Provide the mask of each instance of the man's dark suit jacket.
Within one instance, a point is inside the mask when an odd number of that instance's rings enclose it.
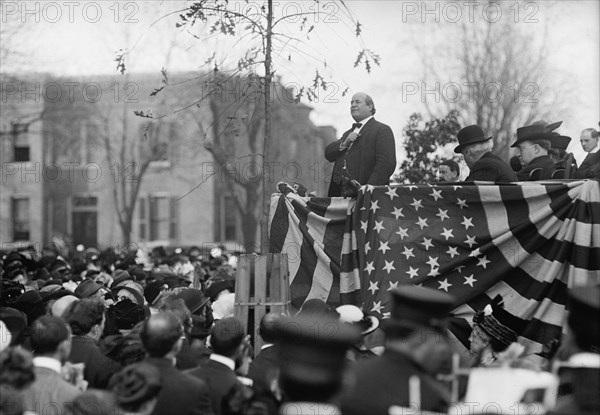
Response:
[[[544,180],[547,179],[551,179],[554,172],[556,168],[553,160],[549,155],[545,155],[536,158],[531,161],[528,165],[517,172],[517,177],[519,181],[528,181],[531,171],[538,168],[542,168],[542,173],[540,179]]]
[[[247,377],[253,380],[254,387],[260,387],[264,390],[269,391],[271,383],[277,376],[279,367],[278,346],[274,345],[260,351],[260,352],[250,364]]]
[[[219,362],[209,359],[205,364],[185,372],[184,373],[204,381],[208,387],[212,403],[212,407],[215,414],[222,414],[223,399],[239,381],[234,371],[227,366]]]
[[[201,380],[197,378],[189,376],[175,368],[171,360],[162,358],[153,358],[149,357],[144,361],[158,368],[161,375],[162,387],[158,395],[158,399],[152,415],[170,415],[174,414],[183,415],[212,415],[213,411],[209,391],[207,385]]]
[[[102,353],[97,345],[92,339],[81,336],[73,336],[71,351],[68,361],[72,363],[85,363],[84,374],[84,378],[89,384],[87,388],[106,389],[110,378],[121,369],[121,365],[117,362],[109,358]]]
[[[574,178],[578,179],[591,178],[600,178],[600,151],[595,153],[589,153],[586,157],[582,163],[577,169]]]
[[[411,376],[418,375],[421,381],[421,410],[437,411],[445,413],[450,402],[450,395],[446,388],[432,376],[426,372],[410,358],[402,353],[387,350],[381,357],[361,361],[356,364],[354,371],[356,381],[353,387],[343,392],[341,409],[344,415],[362,415],[366,414],[375,415],[387,415],[390,406],[410,407],[409,396],[409,380]]]
[[[469,175],[464,181],[482,181],[505,182],[513,182],[517,180],[517,177],[509,165],[500,158],[490,152],[488,152],[481,157],[472,167]]]
[[[345,132],[340,139],[328,145],[325,150],[325,158],[331,162],[335,162],[328,194],[328,197],[341,197],[341,192],[340,184],[343,170],[344,161],[346,159],[347,173],[351,178],[356,180],[362,185],[368,184],[375,185],[387,185],[396,167],[395,142],[393,133],[390,127],[371,118],[361,129],[359,136],[348,150],[340,151],[339,146],[354,129],[353,128]]]

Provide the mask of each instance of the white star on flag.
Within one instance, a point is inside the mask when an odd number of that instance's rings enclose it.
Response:
[[[365,267],[365,272],[366,272],[370,275],[372,271],[376,270],[375,269],[374,265],[374,261],[370,261],[372,262],[367,262],[366,269]]]
[[[430,272],[426,275],[429,276],[436,277],[440,275],[439,271],[439,268],[432,268]]]
[[[465,230],[468,230],[470,226],[471,227],[475,227],[474,226],[472,222],[473,218],[467,218],[463,216],[464,221],[460,223],[464,226],[465,226]]]
[[[421,200],[416,200],[418,199],[413,198],[413,203],[409,204],[415,208],[415,211],[418,211],[419,208],[423,208]]]
[[[394,207],[394,211],[392,213],[395,217],[397,220],[400,217],[404,217],[404,214],[402,212],[403,209],[402,208],[398,208]]]
[[[456,267],[455,266],[455,270],[459,273],[462,273],[462,270],[467,267],[464,265],[460,265]]]
[[[366,242],[365,247],[365,254],[369,254],[367,253],[371,250],[370,243],[371,242]]]
[[[374,200],[371,205],[370,209],[374,214],[380,207],[378,205],[378,200]]]
[[[383,242],[383,240],[380,244],[379,250],[382,251],[382,252],[384,255],[387,250],[392,250],[388,246],[389,241]]]
[[[439,213],[435,215],[438,216],[439,216],[442,222],[445,220],[443,219],[449,219],[448,213],[447,215],[448,210],[443,210],[439,208],[438,209]]]
[[[428,264],[431,267],[439,267],[438,258],[439,257],[433,257],[429,256],[429,260],[424,263]]]
[[[398,281],[392,283],[390,280],[389,283],[390,287],[386,290],[388,291],[392,291],[390,290],[394,289],[398,287]]]
[[[411,191],[415,189],[419,187],[415,185],[410,185],[408,186],[407,186],[410,192]]]
[[[378,281],[369,281],[369,286],[368,290],[372,292],[372,295],[374,295],[376,291],[380,290],[379,289],[378,285]]]
[[[374,312],[381,313],[381,311],[383,308],[383,306],[381,304],[382,301],[377,301],[379,302],[373,302],[373,306],[371,310],[369,311]]]
[[[443,280],[445,281],[438,281],[440,285],[441,286],[437,288],[439,289],[442,289],[448,292],[448,288],[453,285],[449,283],[447,279]]]
[[[406,237],[408,237],[408,234],[407,229],[400,227],[399,226],[399,231],[396,232],[396,234],[400,235],[401,240],[402,240]]]
[[[412,251],[413,251],[414,248],[410,248],[410,249],[405,246],[404,249],[404,250],[401,254],[406,256],[407,261],[410,257],[414,257],[415,256]]]
[[[372,185],[366,185],[365,187],[364,185],[365,191],[366,192],[372,192],[374,190],[374,186]]]
[[[469,245],[469,248],[472,248],[472,246],[477,244],[477,242],[475,240],[475,236],[472,237],[468,235],[466,235],[468,239],[463,242]]]
[[[445,237],[447,241],[450,237],[454,237],[452,228],[450,229],[442,228],[445,230],[440,235]]]
[[[451,256],[452,260],[455,256],[459,255],[457,247],[449,247],[446,253]]]
[[[476,248],[476,249],[472,251],[469,255],[469,257],[478,257],[478,256],[482,255],[480,251],[480,248]]]
[[[421,230],[425,227],[426,227],[430,226],[427,223],[427,218],[423,218],[419,217],[418,220],[417,225],[420,226]]]
[[[380,233],[380,231],[384,229],[383,224],[383,220],[381,221],[375,221],[374,230]]]
[[[468,208],[468,206],[465,200],[458,198],[457,199],[457,204],[460,208],[462,210],[464,208]]]
[[[387,192],[384,194],[387,194],[390,198],[392,200],[395,198],[393,197],[398,197],[397,193],[396,188],[389,187]]]
[[[463,187],[459,185],[454,185],[453,187],[455,192],[457,189],[462,189]]]
[[[385,262],[385,266],[382,268],[387,271],[388,275],[389,275],[392,270],[395,270],[395,267],[393,266],[394,262],[393,260],[389,262],[386,259]]]
[[[424,245],[426,252],[430,247],[434,247],[434,244],[432,243],[432,239],[431,239],[424,237],[422,243],[419,244]]]
[[[465,277],[465,280],[464,285],[470,285],[473,289],[473,283],[478,281],[474,278],[473,274],[472,273],[469,277]]]
[[[487,269],[487,264],[491,262],[492,261],[487,260],[487,256],[482,257],[484,258],[479,258],[479,262],[478,262],[477,266],[481,266],[485,269]]]
[[[361,221],[361,230],[366,233],[367,232],[368,222],[366,221]]]
[[[414,267],[409,267],[409,270],[405,272],[410,275],[409,276],[411,279],[418,276],[418,268],[416,269],[412,268]]]
[[[432,193],[430,195],[435,199],[436,203],[438,199],[442,198],[441,194],[441,190],[432,189]]]

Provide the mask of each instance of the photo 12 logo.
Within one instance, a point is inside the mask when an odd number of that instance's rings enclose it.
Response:
[[[140,8],[138,2],[126,1],[105,2],[83,1],[65,1],[61,2],[51,1],[0,1],[0,20],[3,24],[14,20],[23,23],[56,23],[63,22],[74,23],[79,22],[96,23],[102,20],[109,20],[115,23],[139,23],[138,15]]]
[[[453,23],[464,22],[473,23],[478,20],[482,20],[488,23],[495,23],[499,22],[503,19],[510,19],[515,23],[540,23],[536,16],[539,10],[539,6],[537,2],[522,2],[516,1],[511,3],[468,1],[459,2],[459,1],[407,1],[402,3],[402,23]]]

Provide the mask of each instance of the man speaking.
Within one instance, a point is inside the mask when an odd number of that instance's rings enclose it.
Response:
[[[352,96],[351,107],[351,115],[355,121],[351,128],[344,133],[340,139],[328,145],[325,150],[325,158],[331,162],[335,162],[328,194],[328,197],[339,197],[343,195],[342,188],[342,177],[347,181],[354,180],[361,185],[387,185],[396,167],[395,144],[393,132],[389,126],[377,121],[373,117],[376,111],[372,98],[367,94],[360,92]]]

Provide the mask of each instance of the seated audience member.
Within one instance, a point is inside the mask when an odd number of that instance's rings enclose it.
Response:
[[[440,182],[455,182],[459,180],[460,172],[460,168],[457,162],[450,160],[446,160],[440,163],[439,170]]]
[[[97,344],[102,334],[106,320],[106,310],[104,305],[100,300],[85,299],[72,303],[63,315],[63,319],[70,325],[73,334],[71,352],[68,360],[72,363],[85,363],[84,378],[89,384],[89,388],[105,389],[111,376],[115,373],[119,371],[121,367],[118,363],[107,357],[101,352]]]
[[[62,319],[52,316],[43,316],[36,320],[31,327],[31,344],[34,355],[33,363],[35,367],[35,380],[25,391],[25,404],[28,411],[47,414],[63,414],[66,410],[65,404],[73,401],[81,392],[77,387],[64,380],[62,374],[62,368],[70,354],[71,348],[71,333],[68,326]]]
[[[582,148],[587,154],[585,158],[575,173],[575,179],[596,178],[600,178],[600,136],[599,132],[592,128],[588,128],[581,131],[580,141]]]
[[[109,385],[109,390],[113,392],[116,402],[120,409],[127,412],[127,414],[146,415],[150,415],[153,411],[157,401],[157,397],[162,387],[160,371],[157,368],[147,363],[135,363],[126,367],[112,378]]]
[[[243,325],[236,318],[226,318],[217,322],[213,327],[211,331],[210,343],[213,351],[208,361],[203,365],[186,373],[202,380],[208,385],[210,393],[213,410],[215,414],[221,414],[225,405],[224,398],[239,382],[235,373],[236,365],[239,365],[244,346],[245,332]]]
[[[471,170],[465,181],[479,181],[506,182],[512,182],[516,181],[516,176],[512,170],[506,162],[491,152],[493,145],[493,137],[486,135],[481,127],[477,125],[471,125],[460,130],[457,135],[459,144],[454,151],[456,153],[461,153],[467,165]]]
[[[183,373],[175,368],[175,358],[179,351],[184,337],[183,329],[180,321],[174,313],[168,311],[158,313],[149,317],[142,326],[141,339],[147,354],[145,362],[157,368],[161,374],[162,387],[157,397],[157,401],[153,413],[155,415],[172,415],[176,404],[178,415],[209,415],[213,413],[210,395],[206,383],[201,380]]]
[[[544,127],[541,123],[523,127],[517,129],[517,140],[510,146],[518,149],[518,155],[520,163],[523,167],[516,173],[519,181],[526,181],[533,180],[530,175],[534,169],[542,169],[539,179],[551,179],[555,169],[555,165],[553,159],[547,154],[551,146],[551,139],[552,135],[549,130],[550,126]]]

